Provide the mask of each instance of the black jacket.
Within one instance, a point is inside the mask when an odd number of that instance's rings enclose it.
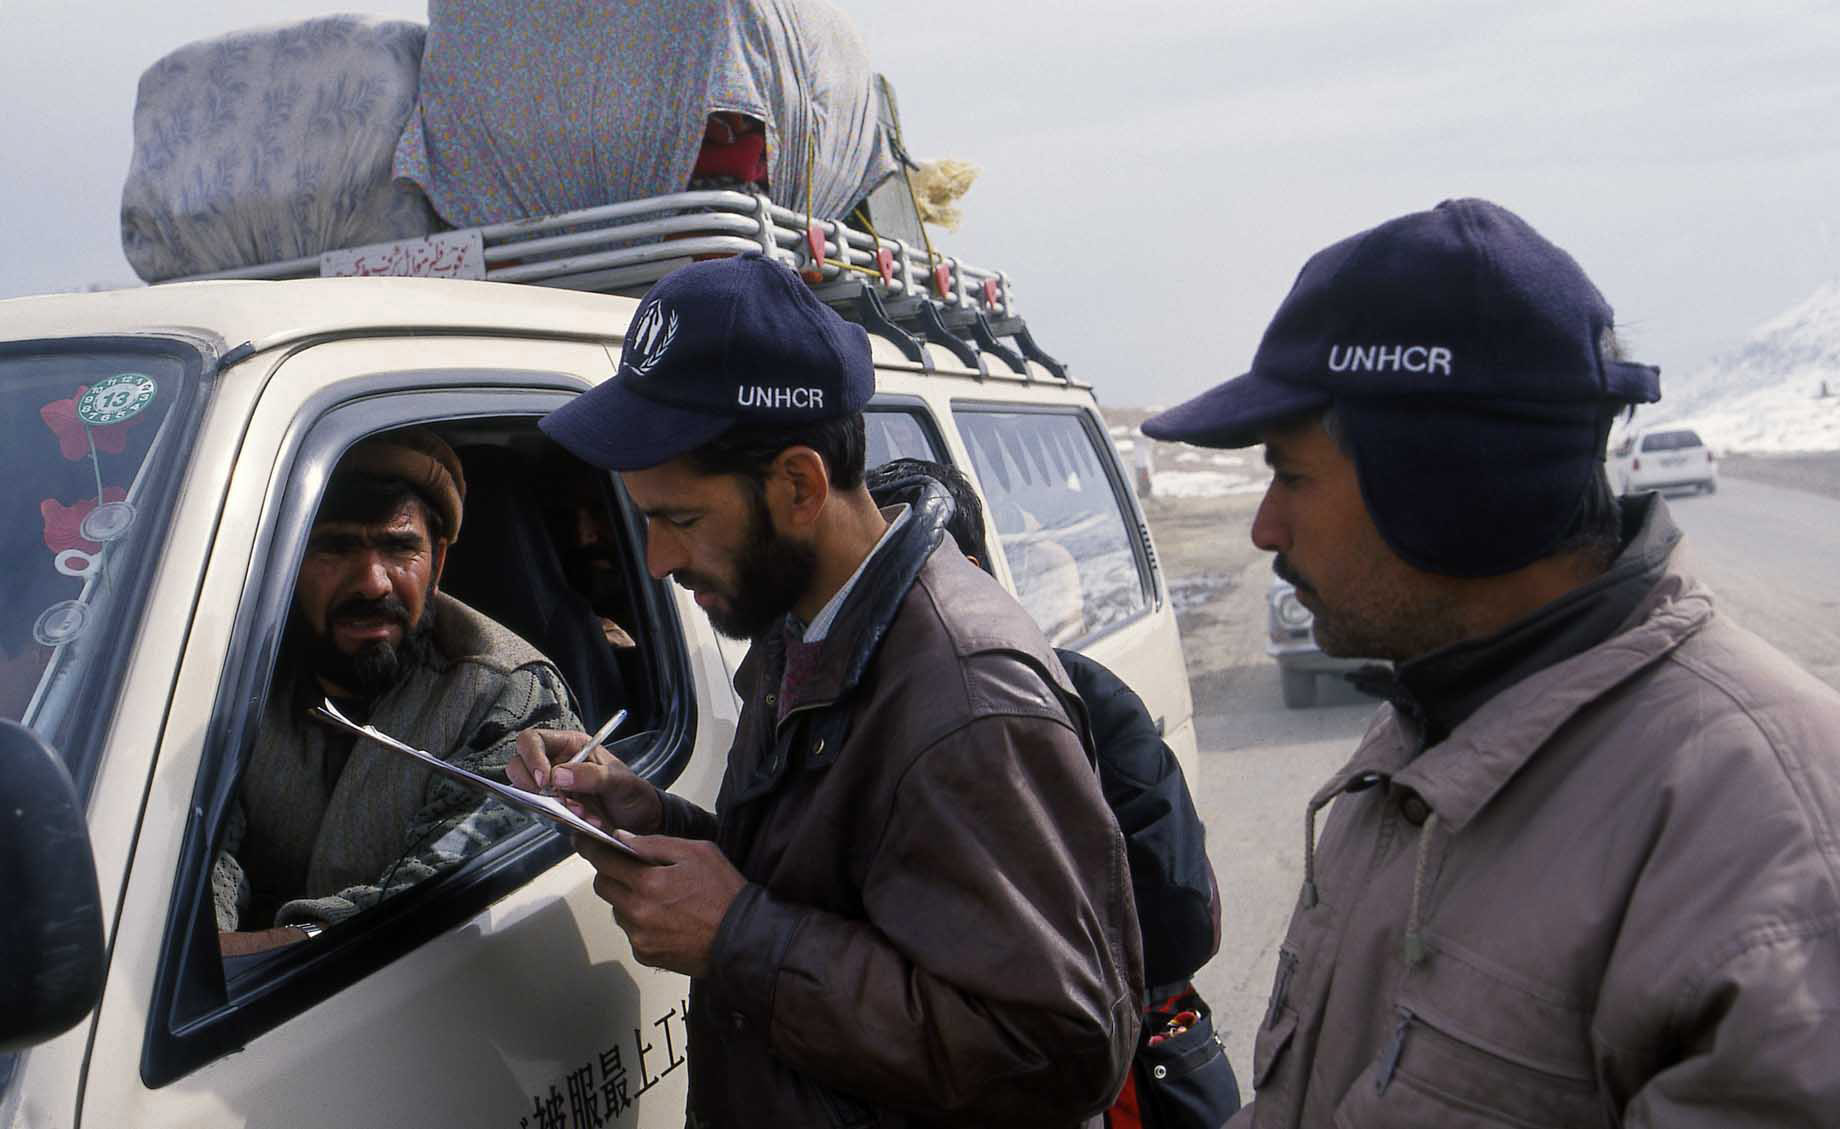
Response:
[[[1205,851],[1205,831],[1174,754],[1162,740],[1141,698],[1099,662],[1071,650],[1056,651],[1085,705],[1096,751],[1102,792],[1125,837],[1128,862],[1142,938],[1146,982],[1156,997],[1158,988],[1180,986],[1211,958],[1220,944],[1220,912],[1217,885]]]

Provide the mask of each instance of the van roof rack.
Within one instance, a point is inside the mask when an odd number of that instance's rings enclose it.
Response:
[[[700,258],[761,251],[799,272],[820,299],[893,345],[929,373],[934,367],[924,343],[938,344],[982,378],[989,376],[988,356],[1025,380],[1033,379],[1031,360],[1064,384],[1075,384],[1064,366],[1040,348],[1015,310],[1009,276],[876,233],[865,218],[860,227],[840,219],[815,219],[775,203],[762,194],[724,189],[683,192],[544,216],[442,232],[425,238],[334,250],[318,255],[166,280],[180,282],[220,279],[283,279],[352,275],[406,275],[481,279],[638,296],[672,270]]]

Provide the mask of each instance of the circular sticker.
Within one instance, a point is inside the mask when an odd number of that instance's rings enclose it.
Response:
[[[34,637],[39,644],[46,646],[58,646],[72,641],[82,635],[89,623],[91,614],[88,605],[76,600],[65,600],[47,607],[38,617],[33,628]]]
[[[60,574],[72,577],[86,578],[97,568],[101,558],[99,554],[92,555],[81,550],[72,548],[58,553],[54,558],[54,566]]]
[[[89,387],[76,406],[76,414],[81,421],[92,426],[103,426],[122,423],[139,415],[156,398],[157,382],[148,374],[128,372],[108,377]]]
[[[135,520],[136,510],[132,504],[124,501],[103,503],[84,517],[79,528],[80,535],[86,540],[101,543],[114,540],[124,535]]]

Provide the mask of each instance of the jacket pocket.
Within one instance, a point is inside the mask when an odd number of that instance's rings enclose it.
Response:
[[[1273,988],[1255,1036],[1254,1045],[1252,1084],[1255,1091],[1264,1089],[1295,1032],[1298,1022],[1297,1012],[1289,1006],[1289,996],[1301,961],[1296,950],[1287,945],[1279,950]]]
[[[1335,1125],[1349,1129],[1404,1129],[1435,1125],[1443,1129],[1575,1129],[1611,1125],[1591,1072],[1566,1053],[1527,1053],[1503,1047],[1442,1015],[1433,1020],[1402,1001],[1395,1011],[1395,1022],[1378,1055],[1339,1102],[1335,1111]]]

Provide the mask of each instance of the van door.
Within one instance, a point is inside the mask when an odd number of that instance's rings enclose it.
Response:
[[[591,892],[592,871],[547,824],[519,827],[458,866],[305,940],[239,965],[219,957],[211,887],[213,864],[285,641],[294,574],[328,475],[342,453],[366,434],[420,424],[510,455],[541,455],[535,419],[612,371],[606,350],[589,344],[481,338],[335,341],[308,348],[278,365],[243,431],[206,437],[239,449],[203,576],[161,590],[197,594],[137,839],[80,1108],[81,1123],[97,1125],[264,1124],[523,1126],[682,1124],[687,979],[638,966],[606,906]],[[634,702],[647,734],[630,757],[637,770],[711,806],[738,711],[705,619],[674,590],[646,579],[629,558],[630,622],[622,625],[644,650]],[[614,481],[602,475],[613,524],[633,547],[640,531]],[[469,521],[465,533],[487,549],[511,542]]]

